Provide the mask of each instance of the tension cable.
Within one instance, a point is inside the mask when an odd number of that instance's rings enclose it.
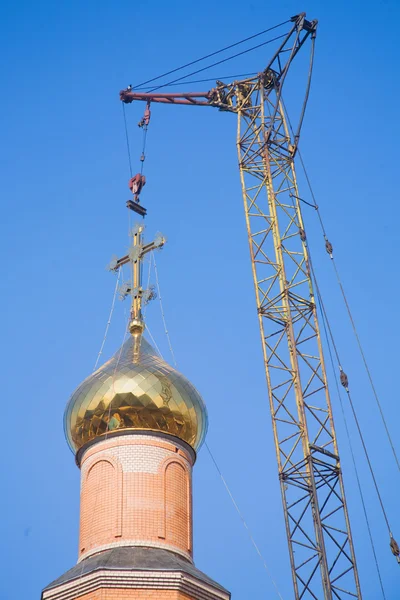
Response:
[[[344,372],[337,347],[321,294],[309,251],[309,263],[317,294],[318,301],[321,308],[321,313],[324,317],[329,335],[337,361],[340,375],[340,381],[346,392],[361,442],[378,499],[385,522],[387,526],[390,538],[390,546],[400,565],[400,549],[396,548],[397,545],[394,539],[387,514],[380,491],[364,438],[358,418],[349,388],[349,382],[347,374]]]
[[[342,396],[339,385],[333,357],[331,343],[328,335],[325,317],[319,298],[319,293],[317,296],[320,312],[328,350],[332,371],[334,378],[336,390],[340,405],[351,456],[354,469],[362,506],[374,559],[376,569],[382,593],[382,597],[386,600],[385,590],[384,592],[383,582],[380,570],[371,528],[361,484],[349,429],[346,417]]]
[[[133,89],[137,89],[143,86],[153,82],[184,69],[224,52],[246,42],[256,38],[282,26],[292,21],[287,19],[286,21],[255,34],[223,48],[219,50],[213,52],[198,59],[196,59],[186,64],[171,70],[153,78],[143,82],[133,87]]]
[[[277,594],[280,600],[284,600],[275,581],[258,546],[246,521],[236,502],[234,497],[220,469],[206,441],[205,444],[206,448],[219,475],[222,482],[233,504],[235,509],[239,516],[247,532],[251,542],[262,562],[265,570],[270,578]],[[156,277],[158,297],[159,297],[161,313],[165,332],[175,368],[177,368],[177,364],[166,323],[165,315],[162,303],[157,269],[154,256],[152,252],[151,256],[153,259],[154,268]]]
[[[299,158],[310,193],[312,200],[312,204],[300,198],[298,199],[315,209],[321,228],[325,244],[325,248],[330,257],[338,284],[340,289],[356,340],[369,381],[381,418],[398,470],[400,471],[400,463],[389,428],[387,423],[379,396],[373,380],[371,371],[363,348],[349,303],[340,277],[338,268],[335,261],[333,253],[333,246],[327,235],[326,231],[320,211],[311,183],[310,178],[308,174],[299,148],[296,148]],[[285,110],[289,126],[292,133],[294,136],[293,128],[285,105],[282,100]]]

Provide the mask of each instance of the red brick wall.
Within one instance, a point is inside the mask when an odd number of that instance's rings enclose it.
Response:
[[[183,554],[190,559],[192,551],[192,496],[191,473],[193,456],[182,444],[160,437],[145,435],[125,435],[102,440],[87,449],[81,460],[81,512],[79,554],[80,559],[107,548],[118,546],[152,546],[170,549]],[[149,589],[128,588],[129,580],[124,588],[112,588],[108,577],[104,578],[104,588],[88,593],[82,593],[84,589],[103,584],[103,580],[95,582],[84,576],[85,587],[79,585],[75,588],[68,585],[45,593],[46,598],[64,598],[73,596],[74,600],[194,600],[204,594],[190,596],[176,590],[166,589],[154,590],[142,573],[135,583]],[[112,582],[124,586],[124,574]],[[159,586],[165,586],[166,573],[160,576]]]
[[[167,464],[165,468],[165,500],[166,522],[166,539],[180,547],[184,547],[190,551],[191,549],[191,527],[188,519],[191,512],[189,503],[190,493],[187,472],[179,462],[175,461]]]
[[[80,552],[87,551],[96,546],[108,543],[109,540],[117,537],[118,533],[117,521],[118,523],[115,488],[118,475],[115,466],[109,461],[100,459],[91,466],[85,477],[84,488],[85,492],[82,498],[81,513],[80,544]]]
[[[100,549],[117,545],[147,545],[174,549],[190,556],[192,549],[192,527],[191,456],[184,448],[162,438],[132,435],[112,438],[97,443],[88,449],[82,460],[81,513],[79,555],[83,557]]]

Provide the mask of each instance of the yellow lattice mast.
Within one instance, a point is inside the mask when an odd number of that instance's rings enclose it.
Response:
[[[251,103],[245,98],[238,110],[238,131],[237,140],[243,196],[261,336],[281,488],[296,598],[328,598],[361,597],[330,400],[327,383],[308,255],[306,235],[302,218],[293,158],[297,142],[290,136],[281,100],[276,108],[264,85],[254,84],[248,93]]]
[[[291,133],[283,105],[282,90],[290,64],[304,44],[310,42],[312,67],[317,21],[309,22],[303,14],[293,17],[291,29],[264,71],[255,77],[227,84],[218,81],[216,88],[206,93],[149,93],[133,92],[130,88],[121,92],[121,100],[126,103],[137,100],[165,103],[215,107],[238,115],[237,147],[247,229],[276,451],[295,595],[296,600],[362,598],[361,593],[345,497],[340,460],[333,420],[312,282],[306,232],[302,217],[294,163],[309,89],[309,80],[297,130]]]

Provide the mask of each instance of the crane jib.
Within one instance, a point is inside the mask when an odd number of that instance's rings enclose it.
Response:
[[[326,372],[310,267],[309,251],[295,169],[295,159],[311,82],[317,21],[308,21],[303,13],[292,18],[290,31],[279,39],[278,48],[262,72],[255,76],[226,84],[220,81],[209,92],[165,93],[157,89],[147,92],[135,91],[131,86],[120,93],[121,102],[139,101],[213,107],[237,114],[237,148],[249,247],[272,421],[294,590],[296,600],[362,598],[350,526]],[[282,95],[289,69],[298,53],[306,44],[310,44],[310,60],[305,95],[296,128],[290,127]]]

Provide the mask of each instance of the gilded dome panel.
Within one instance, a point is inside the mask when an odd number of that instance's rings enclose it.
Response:
[[[139,361],[133,362],[133,339],[131,335],[122,348],[106,363],[84,381],[73,394],[67,405],[64,418],[66,436],[71,449],[75,452],[88,442],[104,435],[109,431],[133,429],[160,431],[174,435],[189,443],[194,449],[198,449],[204,439],[207,427],[207,413],[205,405],[199,393],[185,377],[160,358],[152,347],[146,340],[142,339]]]

